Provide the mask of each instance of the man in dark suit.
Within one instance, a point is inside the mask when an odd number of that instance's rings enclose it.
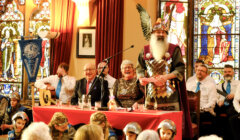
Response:
[[[79,98],[82,98],[82,95],[89,96],[87,95],[91,95],[91,105],[94,106],[96,101],[101,101],[101,106],[103,107],[107,107],[107,104],[109,100],[109,94],[108,85],[107,81],[100,79],[102,78],[96,77],[96,68],[94,64],[88,63],[84,65],[84,72],[85,78],[83,78],[79,80],[76,81],[75,92],[71,100],[71,104],[75,105],[79,104],[78,103]],[[101,84],[102,83],[104,84]]]

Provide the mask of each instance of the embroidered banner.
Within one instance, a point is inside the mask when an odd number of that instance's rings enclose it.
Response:
[[[39,67],[42,56],[42,39],[25,40],[22,38],[19,42],[21,50],[21,57],[26,70],[28,75],[28,81],[31,82],[35,82]]]

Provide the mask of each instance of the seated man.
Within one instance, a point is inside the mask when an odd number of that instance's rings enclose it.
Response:
[[[68,76],[68,72],[69,68],[68,64],[64,63],[61,63],[58,67],[56,75],[52,75],[43,79],[37,80],[35,83],[35,85],[37,88],[51,90],[56,90],[56,98],[62,100],[63,103],[66,103],[71,100],[71,98],[74,93],[74,89],[76,81],[74,77]],[[50,86],[45,85],[47,84],[50,84]]]
[[[20,94],[19,96],[18,92],[12,92],[14,93],[10,94],[10,107],[8,107],[6,112],[5,112],[1,127],[2,130],[4,134],[8,134],[6,133],[11,129],[13,129],[12,121],[11,119],[15,113],[16,114],[18,111],[22,111],[26,112],[27,110],[27,108],[26,108],[20,104]]]
[[[233,133],[234,139],[235,140],[239,140],[240,136],[240,132],[239,134],[240,130],[240,86],[239,84],[235,95],[233,101],[233,105],[235,110],[238,114],[231,116],[229,119],[231,131]]]
[[[106,67],[104,71],[103,70],[104,81],[105,79],[108,83],[108,88],[111,89],[112,89],[114,84],[116,80],[115,78],[108,74],[109,70],[109,68],[106,62],[102,61],[104,62],[100,62],[98,65],[98,76],[100,74],[104,66],[106,65]]]
[[[229,125],[228,120],[229,117],[233,115],[237,114],[233,106],[233,100],[234,96],[236,93],[237,88],[240,83],[240,81],[236,80],[233,79],[234,75],[234,71],[233,66],[229,65],[225,65],[224,68],[224,81],[222,84],[218,84],[217,86],[217,90],[219,94],[218,97],[218,101],[215,111],[217,115],[216,124],[218,125],[219,131],[218,135],[225,135],[222,137],[225,137],[229,139],[233,139],[231,137],[232,135],[230,131],[226,131],[225,127]],[[227,116],[222,117],[221,113],[222,114],[226,114]]]
[[[196,73],[196,77],[197,77],[196,81],[189,83],[189,81],[187,81],[187,90],[189,91],[198,92],[200,89],[201,94],[200,99],[200,116],[201,120],[199,121],[213,121],[215,114],[214,109],[217,99],[217,92],[215,83],[214,83],[210,80],[207,78],[208,74],[208,69],[206,65],[200,65],[197,69]],[[209,132],[211,133],[210,130]]]
[[[103,80],[103,86],[102,86],[101,86],[101,82],[99,78],[97,77],[96,76],[96,68],[94,64],[88,63],[84,65],[84,72],[85,78],[83,78],[77,81],[76,84],[75,89],[75,93],[72,98],[71,101],[71,102],[73,105],[77,105],[80,97],[81,100],[83,94],[84,95],[91,95],[91,105],[94,106],[96,101],[101,101],[101,106],[103,107],[107,107],[107,104],[109,100],[109,94],[108,85],[107,81]],[[92,84],[94,84],[94,87],[92,87]],[[104,88],[102,89],[101,87],[102,87]]]
[[[197,79],[196,74],[194,74],[194,75],[190,77],[187,79],[187,84],[186,82],[187,89],[191,87],[188,86],[191,86],[191,83],[197,81]],[[198,59],[199,60],[196,60],[194,67],[194,69],[195,73],[197,72],[197,68],[201,65],[205,64],[204,63],[203,61]],[[208,81],[212,81],[215,85],[215,82],[213,78],[209,75],[207,75],[206,79],[208,79]]]

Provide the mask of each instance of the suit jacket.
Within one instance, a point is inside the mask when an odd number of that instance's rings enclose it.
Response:
[[[92,85],[95,81],[96,82],[93,88],[93,84],[89,90],[89,95],[91,95],[91,105],[93,106],[95,105],[95,101],[101,101],[102,108],[103,107],[107,107],[107,104],[109,100],[109,93],[108,86],[108,82],[104,80],[103,83],[103,90],[102,101],[101,98],[101,83],[99,78],[97,77],[94,78]],[[71,103],[71,104],[76,105],[78,104],[78,101],[79,97],[82,98],[82,95],[86,95],[86,90],[87,82],[86,78],[82,78],[82,79],[76,81],[75,92],[76,93],[72,96]]]

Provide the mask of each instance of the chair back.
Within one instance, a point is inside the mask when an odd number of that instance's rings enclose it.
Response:
[[[192,120],[193,123],[192,124],[193,129],[194,137],[196,136],[197,138],[199,137],[199,133],[200,119],[200,91],[199,91],[196,93],[191,91],[187,91],[188,101],[189,105],[190,113]]]

